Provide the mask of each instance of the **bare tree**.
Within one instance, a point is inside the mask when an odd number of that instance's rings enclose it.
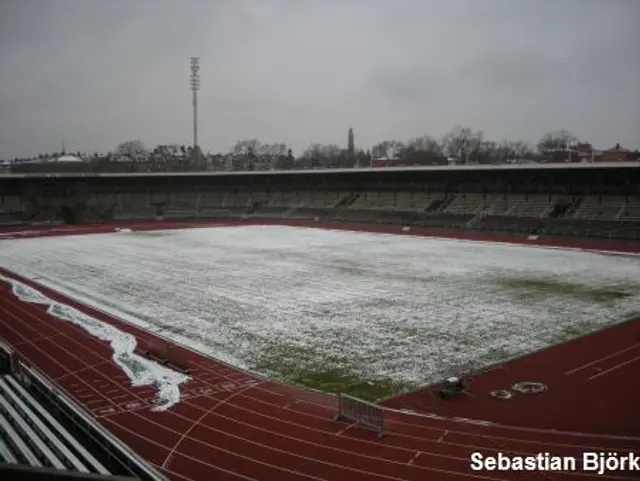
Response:
[[[141,160],[147,153],[145,145],[142,141],[138,140],[129,140],[119,144],[116,150],[116,154],[120,156],[125,157],[131,161],[137,161]]]
[[[244,139],[246,140],[241,140],[236,143],[232,150],[233,154],[237,156],[242,156],[249,157],[256,154],[260,150],[262,143],[256,139]]]
[[[406,143],[406,149],[416,152],[425,152],[438,155],[442,154],[442,145],[434,138],[428,135],[423,136],[411,139]]]
[[[302,154],[299,160],[303,166],[316,167],[335,167],[340,165],[340,158],[345,156],[342,148],[333,144],[328,145],[317,143],[313,143]]]
[[[240,169],[254,170],[256,163],[257,157],[256,157],[262,146],[261,142],[254,138],[252,139],[246,139],[237,141],[231,151],[233,158],[233,169],[236,170]]]
[[[534,152],[532,147],[527,143],[523,141],[519,140],[513,141],[506,141],[505,143],[509,150],[509,158],[505,160],[519,163],[523,161],[528,161],[532,160],[534,156]]]
[[[406,148],[404,142],[395,140],[386,140],[379,143],[372,148],[371,155],[375,158],[387,157],[392,158],[396,157],[402,154]]]
[[[444,153],[466,163],[473,160],[473,156],[480,148],[484,137],[483,132],[479,131],[474,132],[471,128],[456,126],[442,138],[442,144]]]
[[[539,153],[544,154],[552,150],[561,149],[566,149],[578,139],[573,134],[563,128],[562,130],[547,133],[538,141],[537,148]]]
[[[287,151],[287,145],[283,143],[275,143],[273,144],[263,144],[259,145],[256,152],[256,156],[263,165],[273,171],[278,165],[280,160],[284,157],[286,157]]]
[[[497,154],[497,146],[496,142],[488,140],[480,141],[471,155],[474,163],[481,164],[493,164],[501,162]]]

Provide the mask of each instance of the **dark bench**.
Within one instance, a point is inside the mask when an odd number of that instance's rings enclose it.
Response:
[[[142,349],[144,355],[164,365],[178,370],[186,374],[189,374],[190,368],[190,364],[181,348],[180,348],[160,339],[145,340]]]

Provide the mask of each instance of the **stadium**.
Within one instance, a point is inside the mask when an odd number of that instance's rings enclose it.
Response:
[[[582,163],[242,172],[162,173],[7,174],[0,177],[0,434],[0,463],[16,480],[48,475],[61,479],[219,480],[386,480],[637,479],[637,470],[608,453],[640,453],[638,367],[640,360],[640,179],[638,162]],[[511,471],[498,468],[475,471],[469,460],[473,453],[486,460],[509,455]],[[586,465],[584,453],[605,453],[601,465]]]

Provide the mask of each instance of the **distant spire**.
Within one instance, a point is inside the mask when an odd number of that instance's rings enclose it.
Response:
[[[62,148],[61,155],[65,155],[66,153],[66,141],[64,138],[62,141]]]

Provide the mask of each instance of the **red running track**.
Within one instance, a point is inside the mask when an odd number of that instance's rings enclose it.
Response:
[[[585,451],[640,452],[640,439],[597,435],[585,435],[493,425],[478,425],[445,418],[422,417],[399,412],[387,412],[388,436],[380,440],[373,433],[352,425],[331,420],[335,410],[335,398],[268,381],[188,350],[182,350],[193,366],[192,380],[182,387],[182,401],[167,412],[151,412],[155,395],[154,388],[131,388],[128,379],[111,360],[111,349],[107,344],[94,339],[80,328],[49,315],[43,306],[21,302],[12,293],[8,284],[0,284],[0,322],[2,336],[20,352],[26,361],[38,367],[115,434],[173,479],[214,480],[381,480],[550,479],[549,473],[471,472],[469,466],[469,455],[477,450],[488,456],[499,452],[510,454],[536,454],[540,452],[579,457]],[[56,301],[62,302],[144,340],[152,339],[152,335],[36,284],[12,275]],[[582,473],[553,473],[552,479],[591,479],[595,477]],[[605,479],[631,479],[631,473],[619,473]]]
[[[546,238],[530,239],[525,235],[471,231],[459,229],[453,229],[418,227],[411,227],[409,231],[405,231],[399,226],[379,224],[344,222],[317,222],[305,219],[254,219],[242,220],[234,219],[222,220],[195,219],[189,220],[139,221],[134,220],[88,225],[67,225],[0,229],[0,238],[19,238],[66,235],[85,235],[95,233],[111,233],[116,228],[129,228],[141,231],[219,226],[244,225],[282,225],[388,234],[435,237],[465,240],[519,244],[531,246],[603,251],[615,253],[640,253],[640,242],[634,241],[592,239],[570,238]]]
[[[589,335],[547,348],[489,368],[470,377],[470,395],[445,401],[439,400],[436,395],[436,387],[425,387],[409,393],[383,400],[380,404],[394,408],[436,413],[440,415],[487,419],[504,424],[569,431],[631,436],[640,436],[640,417],[637,412],[640,401],[640,318],[615,325]],[[521,381],[541,382],[548,387],[547,391],[535,394],[520,394],[511,387]],[[499,390],[508,390],[513,394],[510,399],[502,400],[492,397],[490,393]]]

